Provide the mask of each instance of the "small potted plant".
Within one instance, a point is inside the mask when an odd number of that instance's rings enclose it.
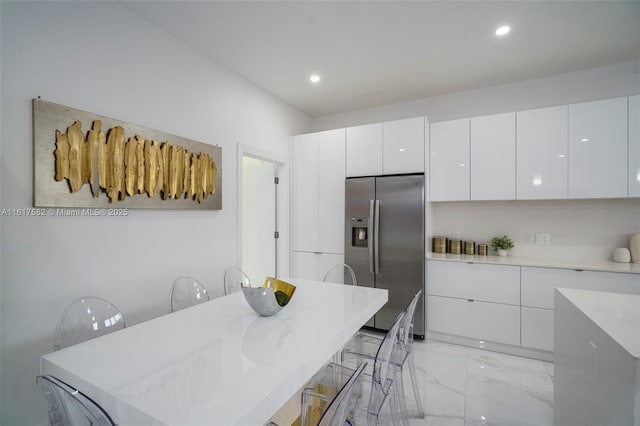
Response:
[[[507,256],[507,251],[514,247],[513,241],[509,237],[505,235],[506,236],[492,238],[491,243],[492,248],[497,251],[499,256]]]

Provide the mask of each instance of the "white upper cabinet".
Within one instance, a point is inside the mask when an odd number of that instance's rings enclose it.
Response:
[[[516,149],[515,112],[470,118],[470,200],[514,200],[516,195]]]
[[[606,198],[627,197],[628,167],[627,161],[628,151],[627,133],[628,129],[628,98],[624,97],[569,105],[569,145],[568,192],[569,198]]]
[[[383,171],[383,127],[382,123],[373,124],[346,128],[346,156],[347,160],[346,169],[346,177],[359,176],[368,176],[381,175]]]
[[[383,174],[416,173],[420,173],[424,172],[424,148],[425,144],[424,129],[424,116],[415,118],[386,122],[383,123]]]
[[[292,143],[293,167],[291,188],[292,224],[292,251],[320,252],[342,254],[344,249],[344,191],[345,169],[345,129],[339,129],[324,132],[294,136]]]
[[[292,180],[291,184],[292,200],[292,250],[307,251],[318,251],[318,133],[293,136],[292,149],[293,158],[292,165]]]
[[[424,127],[425,117],[414,118],[346,128],[346,177],[384,175],[406,173],[424,173],[424,148],[425,140]]]
[[[568,106],[558,106],[517,112],[516,152],[517,190],[516,199],[562,199],[567,198],[567,157],[568,147],[567,136]]]
[[[628,197],[640,197],[640,95],[636,95],[629,97],[629,116],[628,123],[629,127],[628,134],[628,162],[629,166],[628,185]]]
[[[345,129],[319,132],[318,158],[318,251],[332,253],[344,253],[345,169]]]
[[[430,201],[454,201],[470,199],[470,175],[469,171],[470,147],[469,118],[435,123],[430,124]]]

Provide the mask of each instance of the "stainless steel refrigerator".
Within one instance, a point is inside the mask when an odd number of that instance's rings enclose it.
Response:
[[[345,262],[355,270],[357,285],[389,289],[388,303],[365,325],[380,330],[388,330],[396,317],[409,303],[417,292],[424,287],[424,267],[425,259],[424,236],[424,174],[353,178],[347,178],[345,190]],[[416,308],[414,323],[414,335],[424,338],[425,326],[424,297],[421,297]]]

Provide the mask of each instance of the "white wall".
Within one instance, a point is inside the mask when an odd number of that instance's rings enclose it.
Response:
[[[237,196],[236,173],[236,143],[259,147],[288,159],[288,135],[306,132],[310,119],[207,59],[113,2],[1,2],[1,209],[15,209],[32,207],[32,136],[31,99],[35,97],[153,128],[222,147],[223,211],[131,210],[128,217],[1,217],[1,417],[1,425],[32,425],[45,422],[46,412],[35,385],[40,355],[52,350],[55,324],[65,306],[80,295],[96,295],[113,301],[124,313],[129,326],[167,313],[170,283],[177,275],[188,274],[200,279],[214,296],[220,292],[224,268],[236,263]]]
[[[512,255],[564,259],[612,260],[613,247],[629,247],[630,234],[640,231],[640,199],[532,201],[458,202],[432,203],[433,227],[431,235],[450,237],[455,231],[461,239],[490,245],[491,237],[507,234],[514,240],[515,247],[511,250]],[[550,245],[535,245],[535,233],[550,233]],[[427,247],[431,247],[430,240]]]
[[[540,201],[436,203],[427,204],[427,248],[431,243],[429,236],[451,236],[452,231],[458,233],[461,238],[478,242],[489,242],[491,237],[506,233],[514,239],[516,248],[511,252],[515,255],[572,259],[611,259],[613,247],[629,247],[629,234],[640,231],[640,199],[624,200]],[[550,77],[438,96],[407,102],[316,118],[312,120],[311,128],[317,131],[417,116],[426,115],[431,123],[446,120],[623,96],[640,93],[640,60]],[[551,233],[551,244],[547,246],[535,246],[534,233]]]
[[[413,101],[394,104],[344,113],[314,118],[311,124],[311,131],[319,131],[411,117],[426,115],[431,123],[446,120],[572,103],[631,95],[640,93],[640,60],[543,78],[420,99]]]

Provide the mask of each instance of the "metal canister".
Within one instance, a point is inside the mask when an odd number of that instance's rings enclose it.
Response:
[[[478,244],[477,249],[478,255],[485,256],[487,256],[488,252],[488,245],[486,244]]]
[[[464,254],[469,255],[474,255],[475,253],[475,242],[471,241],[465,241],[463,244],[464,250]]]
[[[449,253],[454,254],[461,254],[461,246],[462,248],[461,240],[450,240],[449,249]]]
[[[447,251],[447,238],[445,237],[433,237],[432,242],[432,251],[435,253],[446,253]]]

